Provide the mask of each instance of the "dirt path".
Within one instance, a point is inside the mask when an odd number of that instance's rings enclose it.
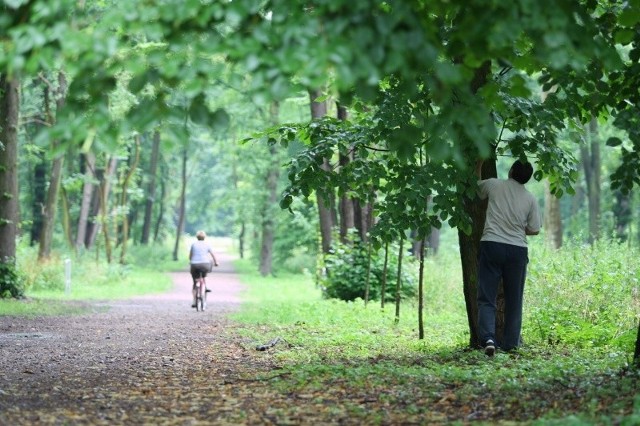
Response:
[[[258,379],[259,375],[276,369],[270,354],[254,350],[255,343],[238,336],[235,325],[225,317],[239,307],[242,286],[233,272],[228,256],[220,255],[220,265],[207,280],[213,290],[209,295],[207,311],[198,313],[190,307],[190,276],[186,272],[173,274],[174,289],[165,294],[120,301],[96,303],[93,313],[79,316],[35,318],[0,317],[0,425],[41,424],[277,424],[288,423],[279,410],[288,407],[287,397],[272,390],[267,381]],[[316,411],[313,406],[307,406],[308,415]]]

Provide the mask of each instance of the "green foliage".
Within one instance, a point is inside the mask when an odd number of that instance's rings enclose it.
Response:
[[[398,268],[398,246],[394,244],[389,245],[388,262],[386,274],[386,285],[384,297],[381,293],[382,289],[382,283],[385,278],[384,263],[384,249],[376,250],[371,249],[371,262],[369,267],[369,249],[367,245],[359,242],[356,237],[345,244],[339,242],[335,244],[332,252],[324,256],[324,268],[326,272],[320,279],[324,294],[327,298],[335,298],[347,301],[365,298],[367,272],[370,267],[369,300],[380,300],[382,296],[387,301],[394,301],[395,297]],[[403,266],[401,274],[401,297],[406,298],[416,297],[417,289],[416,264],[406,252],[403,257]]]
[[[6,259],[0,263],[0,299],[18,298],[24,295],[24,283],[23,278],[20,274],[14,262]]]
[[[640,310],[640,262],[637,252],[624,244],[601,240],[590,246],[572,241],[560,250],[556,251],[536,246],[530,256],[532,260],[529,268],[525,307],[525,323],[529,323],[525,339],[556,345],[570,345],[580,347],[600,347],[611,346],[630,351],[635,341]]]

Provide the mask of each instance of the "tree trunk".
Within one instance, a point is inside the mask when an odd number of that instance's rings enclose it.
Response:
[[[329,253],[332,243],[332,238],[333,218],[331,208],[332,204],[332,194],[326,194],[316,193],[320,230],[322,252],[325,254]],[[316,102],[315,100],[322,94],[320,90],[309,90],[311,114],[312,120],[324,117],[327,113],[327,109],[326,102]],[[321,168],[328,172],[330,168],[328,159],[324,158]]]
[[[382,277],[381,288],[381,309],[383,310],[385,305],[386,289],[387,280],[388,264],[388,252],[389,244],[385,242],[384,251],[384,257]]]
[[[260,259],[259,271],[262,276],[267,276],[273,273],[273,248],[275,237],[275,226],[274,209],[277,208],[278,200],[277,186],[280,173],[280,164],[277,145],[271,144],[269,148],[270,159],[266,177],[266,187],[267,195],[266,204],[262,210],[263,215]],[[271,105],[270,114],[271,125],[276,125],[278,121],[279,106],[275,102]]]
[[[463,231],[458,230],[460,256],[462,265],[463,287],[470,334],[470,347],[477,347],[480,343],[477,333],[478,317],[477,294],[477,277],[479,246],[480,239],[482,235],[486,215],[487,201],[483,201],[477,198],[471,199],[465,197],[464,201],[465,209],[472,219],[472,226],[471,235],[466,235]],[[483,167],[483,178],[496,177],[495,160],[490,162],[485,161]]]
[[[554,249],[558,249],[561,248],[562,244],[563,233],[559,199],[550,192],[550,184],[547,179],[545,182],[545,202],[544,219],[545,239],[548,246]]]
[[[158,242],[161,227],[164,219],[165,207],[166,185],[166,179],[160,179],[160,195],[159,199],[160,203],[158,211],[158,216],[156,220],[154,231],[154,242]],[[161,176],[165,176],[162,171],[166,169],[163,162],[160,164]]]
[[[425,255],[434,256],[438,253],[440,244],[440,229],[432,227],[429,235],[426,241],[426,246],[428,249]]]
[[[398,255],[398,261],[396,282],[395,297],[395,323],[398,323],[400,319],[401,292],[402,278],[402,267],[404,238],[400,238],[400,243]]]
[[[178,215],[178,222],[176,232],[176,236],[173,254],[173,260],[177,262],[181,236],[184,232],[184,228],[186,209],[186,198],[187,176],[188,145],[187,143],[183,148],[182,164],[181,187]]]
[[[117,164],[117,157],[112,157],[109,161],[108,169],[102,180],[100,186],[99,195],[100,207],[99,205],[100,222],[105,244],[105,253],[108,263],[112,263],[112,247],[108,214],[109,210],[109,203],[108,203],[111,185],[111,181],[116,172]],[[96,224],[93,229],[97,231],[98,228]]]
[[[581,144],[581,155],[585,176],[587,192],[589,219],[589,233],[588,242],[592,243],[599,238],[600,234],[599,224],[600,220],[601,179],[600,145],[598,138],[598,133],[597,120],[594,116],[590,121],[588,129],[588,141],[589,145]]]
[[[418,321],[419,339],[424,339],[424,320],[423,316],[424,312],[424,268],[425,246],[425,239],[422,239],[419,248],[419,271],[418,294]]]
[[[639,323],[637,337],[635,347],[633,362],[636,368],[640,370],[640,321]]]
[[[120,264],[124,265],[126,261],[127,248],[129,236],[129,216],[127,213],[127,192],[131,178],[135,172],[138,166],[140,157],[140,135],[135,135],[135,148],[133,162],[129,165],[127,174],[123,180],[121,188],[121,192],[120,207],[121,211],[126,212],[122,216],[122,241],[120,257]]]
[[[340,219],[340,239],[343,244],[347,243],[349,230],[355,228],[354,200],[346,193],[341,195],[339,203]],[[338,103],[337,106],[337,115],[339,120],[344,121],[348,120],[348,112],[346,108]],[[347,167],[351,161],[351,155],[349,154],[339,153],[339,162],[341,169]]]
[[[626,241],[629,236],[629,226],[632,220],[632,192],[626,193],[626,194],[619,190],[614,192],[614,200],[613,212],[614,216],[616,237],[621,241]]]
[[[34,166],[33,172],[32,199],[32,224],[30,234],[30,245],[33,246],[39,241],[42,230],[43,216],[43,211],[46,200],[46,185],[47,165],[44,153],[39,153],[37,156],[37,162]]]
[[[156,193],[156,179],[159,157],[160,137],[160,133],[156,130],[153,135],[153,139],[151,156],[148,175],[148,180],[144,216],[142,232],[140,243],[146,245],[149,243],[153,210]]]
[[[51,176],[45,205],[44,204],[43,225],[40,237],[40,243],[38,257],[40,259],[47,259],[50,255],[59,194],[60,185],[62,176],[62,170],[64,159],[64,155],[59,154],[52,162]],[[63,108],[67,89],[67,83],[65,75],[60,71],[58,74],[58,86],[55,103],[57,112]],[[52,149],[55,151],[60,141],[52,141]],[[56,120],[50,115],[48,122],[53,124]]]
[[[4,74],[0,74],[0,270],[5,271],[5,265],[12,271],[15,264],[16,250],[16,239],[18,228],[19,213],[18,172],[17,168],[18,154],[18,134],[20,101],[19,80],[15,78],[10,78]],[[6,282],[9,277],[0,277],[0,281]]]
[[[79,250],[84,247],[89,248],[87,233],[89,229],[88,221],[94,194],[95,166],[95,154],[88,152],[83,154],[85,166],[85,170],[82,197],[76,235],[76,249]]]

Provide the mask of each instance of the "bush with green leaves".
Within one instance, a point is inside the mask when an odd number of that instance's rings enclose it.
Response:
[[[22,297],[24,293],[24,285],[23,280],[18,271],[14,263],[9,259],[2,262],[0,262],[0,298],[5,299]]]
[[[640,312],[640,260],[637,251],[624,244],[602,240],[590,245],[570,242],[559,250],[548,249],[541,245],[533,246],[527,286],[525,293],[525,322],[529,324],[529,335],[524,338],[552,344],[568,344],[584,347],[612,346],[627,350],[634,346]]]
[[[358,241],[354,241],[346,244],[336,243],[332,252],[324,256],[324,272],[320,280],[325,297],[350,301],[360,298],[365,299],[367,273],[369,266],[369,246]],[[369,300],[380,300],[381,296],[384,273],[384,248],[376,251],[372,247],[369,275]],[[415,273],[418,269],[413,258],[405,254],[403,258],[403,267],[401,273],[401,297],[405,298],[414,297],[417,292],[417,278]],[[398,267],[399,259],[398,255],[399,247],[393,243],[388,249],[388,259],[386,275],[385,301],[395,300]]]

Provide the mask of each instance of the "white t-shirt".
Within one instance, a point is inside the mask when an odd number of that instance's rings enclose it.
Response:
[[[484,229],[481,241],[490,241],[504,243],[523,247],[527,247],[525,228],[533,232],[539,231],[541,226],[537,200],[524,186],[513,179],[502,180],[495,178],[477,181],[479,188],[478,193],[481,199],[489,198]]]
[[[208,253],[213,251],[212,250],[209,244],[203,240],[198,240],[192,244],[191,249],[190,264],[198,264],[211,263],[213,258]]]

